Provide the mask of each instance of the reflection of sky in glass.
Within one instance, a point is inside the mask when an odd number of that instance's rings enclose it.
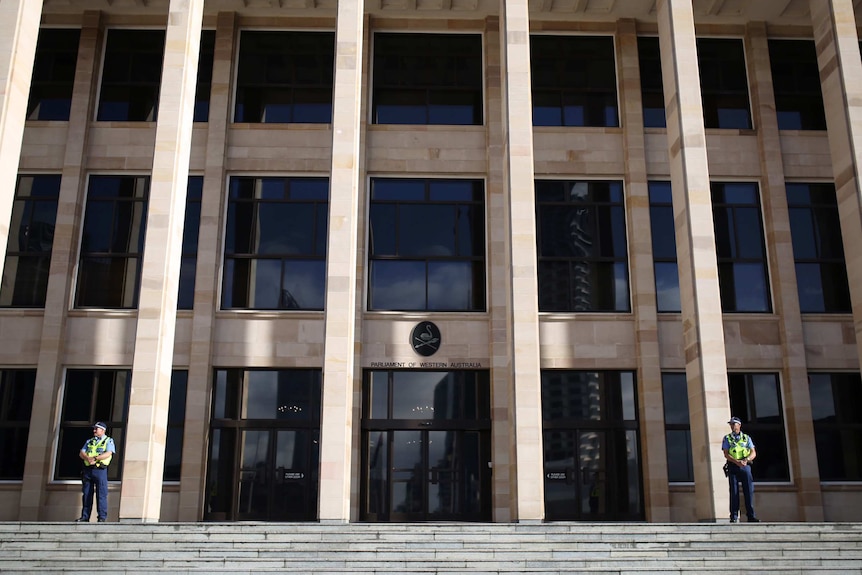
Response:
[[[775,375],[771,374],[752,374],[752,379],[754,398],[758,420],[767,417],[780,417],[779,399],[777,393],[777,389]]]
[[[835,415],[835,409],[831,381],[829,375],[823,374],[813,374],[809,376],[809,386],[812,408],[812,413],[814,421],[826,419]]]
[[[276,417],[278,382],[279,371],[249,371],[243,384],[244,390],[243,412],[242,417],[246,419],[270,419]]]
[[[439,418],[442,414],[435,414],[434,410],[435,404],[435,394],[439,385],[452,385],[452,381],[447,383],[448,373],[436,372],[417,372],[403,373],[395,372],[393,383],[393,419],[433,419],[435,415]]]
[[[471,262],[433,262],[429,264],[428,299],[428,309],[457,310],[470,309],[472,297],[472,267]]]
[[[293,301],[299,304],[299,309],[323,309],[325,294],[325,264],[324,260],[306,261],[289,261],[285,261],[284,278],[284,290],[289,293]],[[291,307],[282,300],[282,307]]]
[[[425,308],[425,281],[424,262],[392,262],[376,261],[372,264],[372,272],[370,285],[371,293],[371,309],[419,310]]]
[[[620,376],[621,396],[623,412],[623,418],[626,420],[636,420],[635,405],[635,396],[633,374],[630,372],[622,372]]]
[[[663,312],[677,312],[681,310],[681,306],[678,271],[676,263],[662,263],[660,262],[655,264],[655,273],[657,305],[658,311]]]
[[[733,276],[736,301],[735,311],[768,311],[768,298],[762,264],[758,263],[734,263],[733,268]]]

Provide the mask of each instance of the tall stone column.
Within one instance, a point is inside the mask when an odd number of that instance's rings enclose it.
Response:
[[[41,512],[44,506],[46,480],[49,476],[54,453],[55,423],[51,414],[57,413],[57,401],[62,381],[66,320],[74,277],[71,271],[75,269],[78,241],[83,216],[85,169],[93,97],[91,87],[97,74],[98,53],[101,40],[99,11],[88,11],[83,14],[67,132],[43,321],[31,422],[28,439],[28,454],[25,465],[20,504],[20,521],[42,521]]]
[[[0,191],[0,255],[6,255],[9,230],[25,121],[42,8],[42,0],[4,0],[0,5]],[[6,261],[3,256],[0,260],[0,278]]]
[[[859,248],[862,244],[862,183],[859,178],[862,167],[862,63],[859,56],[859,46],[852,0],[809,0],[818,58],[831,154],[853,313],[854,327],[858,355],[862,358],[862,252]]]
[[[728,429],[729,403],[726,361],[705,133],[697,57],[692,0],[658,0],[658,18],[670,164],[682,310],[684,347],[688,388],[697,518],[701,521],[712,521],[729,515],[729,491],[722,469],[724,459],[721,449],[721,442]]]
[[[522,522],[541,521],[544,517],[543,445],[541,399],[540,343],[539,338],[534,165],[531,87],[529,7],[528,0],[501,0],[501,72],[503,91],[504,194],[508,200],[509,231],[511,246],[511,322],[507,327],[514,381],[512,406],[515,453],[515,465],[511,475],[515,492],[516,510],[514,519]]]
[[[824,521],[823,508],[818,469],[805,454],[816,453],[802,319],[801,318],[782,155],[774,152],[781,149],[780,134],[777,121],[766,25],[760,22],[749,24],[746,36],[746,49],[750,82],[752,87],[752,107],[757,133],[761,170],[761,193],[775,309],[778,317],[783,359],[783,397],[785,409],[790,464],[799,499],[800,521]]]
[[[348,522],[350,518],[351,470],[353,458],[354,391],[357,383],[356,351],[357,293],[357,272],[358,192],[361,155],[360,151],[364,1],[358,0],[353,2],[338,1],[335,59],[332,134],[332,161],[330,179],[325,328],[321,430],[319,512],[319,521]]]
[[[204,492],[207,480],[205,476],[208,453],[210,404],[211,364],[215,316],[219,306],[218,270],[221,264],[221,249],[224,224],[222,217],[225,199],[225,161],[230,114],[231,78],[235,45],[236,13],[224,11],[217,16],[204,174],[198,247],[187,394],[178,519],[182,521],[199,521],[205,509]]]
[[[167,421],[176,321],[177,298],[191,142],[195,90],[204,0],[171,0],[169,8],[147,221],[147,243],[142,266],[138,315],[126,442],[123,457],[124,469],[120,505],[120,521],[157,522],[160,515]]]
[[[626,209],[629,225],[628,242],[630,256],[632,307],[636,321],[636,339],[638,366],[639,423],[641,431],[641,445],[645,506],[648,520],[654,522],[670,522],[670,495],[668,489],[667,456],[664,417],[654,266],[651,235],[645,232],[650,229],[650,213],[637,35],[635,22],[631,20],[618,21],[616,38],[619,76],[621,91],[621,123],[624,128],[626,168]]]

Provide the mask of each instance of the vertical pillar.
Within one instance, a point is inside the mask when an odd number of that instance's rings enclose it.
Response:
[[[723,477],[721,442],[726,433],[729,408],[727,373],[706,145],[697,56],[692,0],[658,0],[658,18],[673,200],[682,310],[684,347],[688,388],[697,518],[702,521],[714,521],[718,516],[727,517],[729,513],[727,480]]]
[[[37,376],[28,441],[28,451],[23,480],[19,519],[23,521],[40,521],[45,496],[44,489],[51,470],[55,424],[52,414],[56,413],[56,402],[63,372],[66,321],[83,211],[83,190],[88,137],[92,106],[92,85],[96,76],[100,38],[100,13],[96,11],[84,12],[79,43],[59,194],[37,369]]]
[[[208,452],[212,342],[219,291],[218,284],[223,227],[222,217],[225,198],[225,163],[228,129],[230,118],[231,77],[235,44],[236,15],[232,12],[223,12],[217,16],[204,174],[199,234],[188,382],[178,517],[179,521],[197,521],[202,518],[206,480],[205,474]]]
[[[772,288],[776,312],[778,316],[783,358],[783,379],[782,383],[790,464],[794,481],[798,488],[800,521],[824,521],[823,508],[818,469],[805,454],[816,453],[802,321],[800,310],[782,155],[774,152],[781,149],[768,47],[766,25],[760,22],[749,24],[746,36],[746,50],[753,99],[752,106],[757,133],[762,179],[761,195],[764,208],[766,243],[769,255]]]
[[[852,0],[809,0],[818,58],[828,132],[848,277],[858,355],[862,358],[862,252],[859,248],[862,243],[862,183],[859,178],[862,164],[862,63],[859,56],[859,46]]]
[[[360,150],[364,1],[339,2],[337,11],[332,134],[332,159],[330,182],[325,329],[321,429],[319,521],[346,522],[350,519],[351,474],[355,384],[357,378],[355,360],[356,347],[355,332],[356,328],[358,201],[358,189],[361,154]]]
[[[6,255],[10,221],[18,170],[26,113],[42,8],[42,0],[4,0],[0,5],[0,191],[0,255]],[[2,277],[5,258],[0,258],[0,277]]]
[[[168,407],[175,335],[177,298],[193,119],[193,112],[204,0],[171,0],[169,8],[147,221],[147,245],[142,266],[138,316],[126,442],[123,456],[124,470],[120,506],[120,521],[158,522],[160,513]]]
[[[648,520],[654,522],[670,522],[670,506],[662,388],[653,256],[650,229],[650,218],[640,74],[636,26],[633,20],[618,21],[616,37],[621,94],[621,122],[624,127],[626,171],[626,208],[629,225],[628,241],[630,257],[632,306],[636,322],[636,339],[638,366],[639,423],[641,431],[641,449],[645,504]]]
[[[504,192],[508,199],[509,228],[511,245],[511,324],[507,327],[514,374],[513,394],[515,465],[512,476],[516,492],[516,521],[541,521],[544,517],[543,444],[542,437],[540,350],[539,334],[534,167],[531,89],[529,8],[528,0],[501,0],[501,75],[503,82]]]

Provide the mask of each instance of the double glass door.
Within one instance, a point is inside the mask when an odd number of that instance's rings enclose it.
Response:
[[[238,475],[238,497],[236,518],[240,520],[287,521],[302,521],[314,517],[316,513],[317,492],[318,436],[317,430],[259,430],[248,429],[240,431],[240,467]]]
[[[487,373],[481,372],[411,372],[371,372],[366,376],[363,410],[362,453],[363,465],[361,518],[366,521],[417,522],[426,521],[489,521],[491,516],[490,479],[490,428]]]

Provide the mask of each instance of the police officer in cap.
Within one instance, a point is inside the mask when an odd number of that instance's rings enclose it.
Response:
[[[748,435],[741,432],[742,421],[737,417],[732,417],[728,422],[732,431],[724,437],[722,444],[724,455],[727,461],[726,466],[730,492],[730,522],[735,523],[739,521],[740,502],[739,497],[739,484],[742,484],[743,495],[746,508],[747,520],[751,522],[760,522],[755,513],[753,499],[754,487],[752,474],[750,465],[757,455],[754,443]]]
[[[106,435],[107,428],[104,422],[96,422],[93,427],[93,437],[86,441],[79,454],[84,464],[84,469],[82,475],[82,510],[81,515],[75,522],[88,522],[92,511],[94,494],[95,491],[98,522],[105,522],[107,518],[108,500],[108,469],[115,451],[115,447],[113,439]]]

